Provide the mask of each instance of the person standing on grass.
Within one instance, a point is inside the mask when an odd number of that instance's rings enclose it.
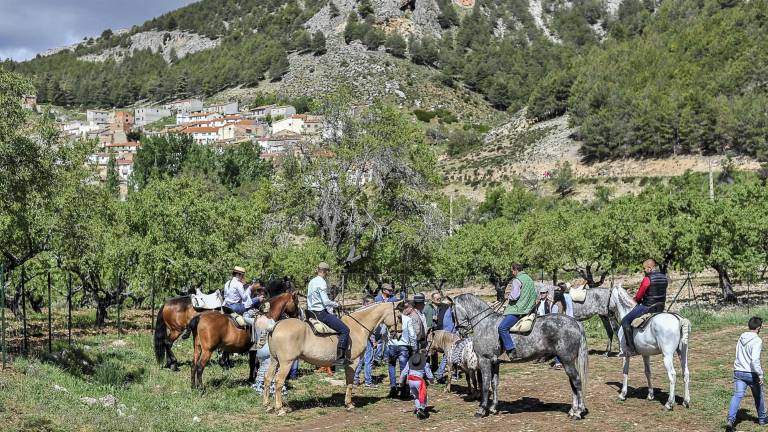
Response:
[[[374,333],[368,337],[366,349],[357,366],[354,373],[354,385],[359,385],[359,375],[362,370],[364,373],[364,384],[366,388],[376,388],[372,380],[372,370],[375,346],[376,342]],[[369,306],[374,304],[374,298],[370,296],[366,296],[363,301],[363,307]]]
[[[748,386],[751,390],[758,413],[758,421],[761,426],[767,424],[763,391],[764,374],[761,365],[761,358],[762,340],[759,335],[762,325],[762,319],[758,317],[751,317],[748,323],[749,331],[742,333],[736,345],[736,354],[733,377],[734,387],[734,393],[730,403],[726,426],[726,431],[733,431],[737,412],[741,401]]]

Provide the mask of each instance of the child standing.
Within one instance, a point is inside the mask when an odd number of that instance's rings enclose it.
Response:
[[[758,413],[759,425],[766,425],[765,405],[763,395],[763,372],[760,358],[762,346],[762,341],[759,335],[762,325],[762,318],[753,316],[748,323],[749,330],[741,335],[736,345],[736,358],[734,364],[734,394],[730,403],[726,426],[727,431],[733,431],[738,408],[748,386],[751,390]]]
[[[426,355],[418,350],[410,358],[400,377],[400,384],[403,385],[407,382],[411,395],[414,399],[415,408],[414,413],[419,419],[425,419],[429,416],[426,410],[427,404],[427,380],[434,380],[434,377],[426,361]]]

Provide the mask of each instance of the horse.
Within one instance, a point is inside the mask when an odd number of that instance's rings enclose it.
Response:
[[[615,317],[611,312],[608,307],[610,292],[609,288],[588,288],[586,291],[586,299],[582,302],[577,302],[573,301],[573,310],[574,318],[579,321],[584,321],[596,315],[600,317],[607,334],[608,340],[605,355],[607,358],[612,350],[612,345],[613,337],[618,331],[619,327]]]
[[[512,334],[518,358],[514,360],[528,361],[558,356],[569,379],[573,396],[571,408],[568,413],[572,419],[579,419],[588,412],[585,405],[584,390],[587,382],[588,368],[588,347],[583,327],[578,321],[564,314],[538,316],[528,334]],[[482,400],[474,416],[481,417],[497,413],[499,370],[499,361],[498,357],[501,353],[501,346],[497,329],[502,317],[477,296],[470,294],[463,294],[454,298],[454,320],[460,333],[472,339],[474,351],[477,355],[482,379]],[[489,395],[492,391],[492,401],[489,406]]]
[[[473,349],[470,356],[459,353],[455,353],[456,346],[460,339],[458,335],[441,330],[437,330],[430,333],[428,356],[434,354],[441,352],[447,357],[445,374],[446,378],[446,386],[444,392],[449,392],[451,389],[454,365],[453,359],[458,356],[461,360],[457,365],[464,371],[467,382],[467,388],[471,399],[479,397],[480,391],[478,384],[480,372],[477,366],[477,359]]]
[[[330,366],[336,361],[337,335],[317,336],[306,322],[298,319],[287,319],[277,322],[268,338],[270,353],[270,364],[264,380],[265,388],[269,387],[275,378],[275,389],[282,387],[290,370],[290,366],[294,360],[299,359],[317,366]],[[352,398],[353,375],[360,358],[366,348],[368,339],[376,327],[382,322],[389,327],[396,326],[400,317],[400,303],[385,302],[366,306],[342,316],[342,321],[350,328],[350,357],[354,361],[345,367],[346,379],[345,405],[348,411],[353,409]],[[280,391],[275,393],[275,410],[279,416],[286,414]],[[263,404],[268,413],[272,411],[269,392],[264,391]]]
[[[175,341],[184,334],[192,318],[201,312],[193,307],[190,295],[170,298],[159,309],[156,319],[154,335],[154,350],[157,363],[161,365],[167,357],[167,363],[163,366],[178,372],[178,362],[171,349]],[[286,277],[281,280],[271,280],[267,285],[275,292],[281,293],[295,288],[291,280]]]
[[[251,330],[238,328],[232,321],[229,316],[217,311],[207,311],[193,317],[188,326],[193,338],[194,352],[191,371],[191,382],[192,388],[201,388],[203,372],[213,351],[220,348],[223,352],[234,353],[242,353],[249,352],[249,378],[253,377],[256,364],[256,353],[250,350],[253,344],[251,340]],[[277,321],[285,314],[291,317],[295,317],[299,315],[298,291],[289,291],[269,299],[269,310],[266,314],[267,318]]]
[[[654,390],[651,383],[650,356],[662,354],[670,385],[669,397],[663,408],[672,411],[675,401],[676,372],[674,366],[674,354],[678,353],[684,377],[684,398],[682,405],[687,408],[690,406],[688,355],[688,344],[691,328],[689,319],[665,311],[652,317],[650,321],[641,329],[634,329],[633,336],[636,352],[643,357],[644,367],[648,388],[648,400],[654,400]],[[616,314],[620,320],[635,307],[636,303],[623,287],[619,285],[611,289],[610,302],[609,306]],[[626,345],[625,336],[621,330],[619,336],[619,341],[624,352],[623,379],[623,385],[619,396],[619,400],[625,400],[627,393],[629,367],[631,355]]]

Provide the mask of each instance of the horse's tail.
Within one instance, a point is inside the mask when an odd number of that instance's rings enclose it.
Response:
[[[156,319],[154,334],[154,351],[156,360],[158,364],[162,364],[164,362],[166,354],[166,349],[165,349],[168,338],[167,326],[163,317],[164,305],[159,309]]]
[[[690,334],[691,327],[691,323],[688,319],[683,317],[679,317],[680,321],[681,331],[681,337],[678,349],[680,352],[687,351],[688,342]]]
[[[580,343],[576,365],[578,370],[579,376],[581,382],[582,390],[585,394],[586,390],[588,377],[588,359],[589,357],[588,346],[585,332],[582,326],[579,327],[581,328]]]
[[[196,334],[201,314],[196,314],[190,321],[187,326],[187,332],[186,330],[187,336],[189,335],[193,335],[195,341],[197,338],[197,334]]]

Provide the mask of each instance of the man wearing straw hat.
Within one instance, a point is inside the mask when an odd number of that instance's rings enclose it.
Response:
[[[234,266],[232,273],[232,278],[224,285],[224,306],[234,312],[242,315],[246,310],[245,304],[249,297],[245,291],[243,283],[245,272],[245,268],[238,266]]]
[[[339,333],[339,338],[337,348],[336,366],[339,371],[350,363],[347,354],[349,343],[349,328],[333,313],[333,309],[339,307],[339,304],[328,297],[326,278],[330,270],[329,264],[322,262],[318,265],[317,272],[317,276],[309,282],[307,296],[308,309],[315,314],[316,318],[335,331]]]

